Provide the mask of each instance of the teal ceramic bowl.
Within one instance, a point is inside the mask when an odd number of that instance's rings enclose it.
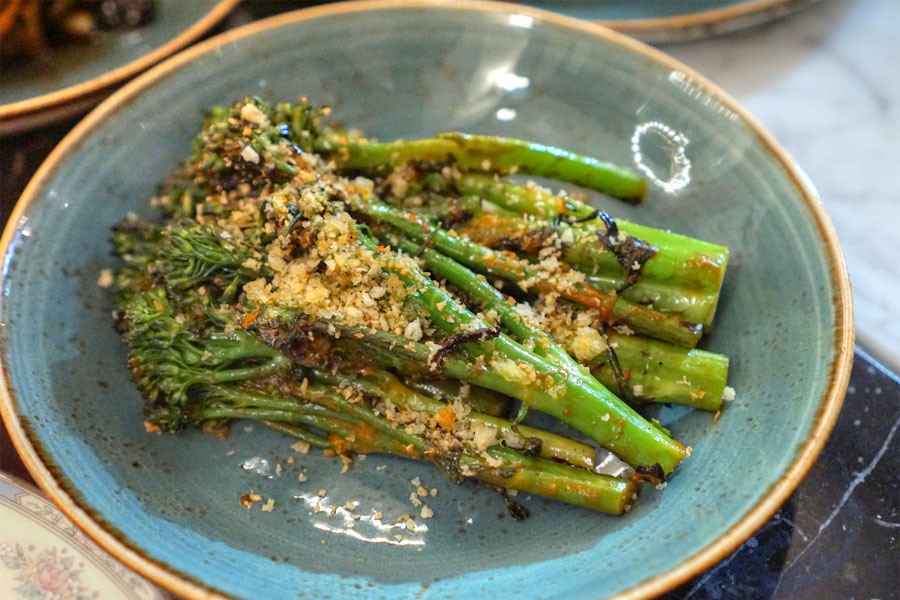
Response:
[[[119,84],[185,47],[211,28],[237,4],[238,0],[156,0],[156,12],[153,20],[145,26],[130,32],[121,33],[103,32],[90,42],[73,42],[50,47],[37,57],[26,60],[6,58],[0,74],[0,135],[23,130],[75,114],[96,104],[112,91],[112,86]]]
[[[2,413],[16,445],[36,480],[61,508],[104,547],[139,572],[186,598],[566,598],[570,600],[650,596],[673,586],[724,558],[774,513],[806,473],[832,427],[845,392],[852,354],[852,314],[849,284],[834,232],[809,181],[766,131],[713,84],[659,52],[594,25],[508,3],[343,3],[280,16],[204,42],[139,77],[95,109],[55,150],[25,192],[3,237],[2,326]],[[732,356],[731,384],[738,394],[715,425],[708,413],[663,408],[658,418],[694,451],[662,492],[649,487],[634,509],[619,519],[526,496],[532,519],[512,523],[498,495],[474,485],[453,486],[428,465],[375,456],[355,461],[346,474],[335,459],[290,451],[291,440],[264,429],[237,424],[225,440],[193,432],[177,437],[147,434],[142,426],[141,399],[125,365],[125,350],[110,320],[111,298],[96,284],[101,269],[116,266],[106,239],[111,226],[130,211],[151,217],[148,201],[160,180],[185,156],[206,105],[229,102],[246,94],[289,100],[301,94],[333,107],[335,117],[382,139],[457,130],[524,137],[635,166],[649,174],[652,189],[645,205],[634,208],[592,196],[616,215],[728,244],[733,252],[715,329],[705,346]],[[414,476],[439,493],[427,501],[436,514],[411,532],[388,524],[413,510],[408,500]],[[252,511],[240,506],[238,498],[252,491],[263,498]],[[272,512],[258,508],[272,498]]]

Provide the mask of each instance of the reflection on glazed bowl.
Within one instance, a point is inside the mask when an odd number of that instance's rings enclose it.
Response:
[[[30,183],[4,234],[2,411],[18,449],[37,480],[64,511],[112,553],[146,576],[185,597],[416,597],[421,595],[500,598],[646,596],[666,590],[726,556],[771,515],[804,475],[833,426],[846,385],[853,348],[849,284],[833,231],[808,181],[768,134],[726,95],[682,65],[651,49],[594,25],[504,3],[439,3],[424,0],[402,4],[341,3],[277,17],[212,39],[166,62],[116,93],[73,131]],[[501,499],[476,485],[453,486],[429,465],[372,455],[344,466],[317,453],[300,454],[273,430],[238,424],[225,441],[195,432],[177,436],[148,435],[142,426],[141,399],[125,366],[125,349],[110,322],[110,297],[96,285],[99,270],[115,266],[106,239],[110,226],[130,211],[150,218],[149,200],[161,179],[185,156],[206,107],[254,94],[278,101],[304,96],[333,107],[335,117],[383,140],[457,130],[527,138],[639,168],[652,177],[648,200],[637,208],[584,192],[586,198],[624,218],[727,244],[732,254],[716,325],[705,347],[730,355],[736,398],[715,425],[709,415],[664,406],[656,416],[695,451],[661,491],[650,488],[635,508],[620,519],[534,498],[523,498],[533,517],[511,523]],[[423,486],[435,517],[409,525],[410,496]]]

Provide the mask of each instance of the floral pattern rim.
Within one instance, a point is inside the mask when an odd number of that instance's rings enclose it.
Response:
[[[92,600],[96,598],[139,600],[164,600],[168,597],[148,582],[128,569],[101,549],[72,523],[48,500],[26,483],[0,472],[0,520],[5,524],[0,537],[0,596],[28,600]]]

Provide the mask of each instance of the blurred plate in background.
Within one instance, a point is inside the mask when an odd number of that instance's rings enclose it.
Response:
[[[814,0],[532,0],[524,3],[543,9],[555,11],[577,18],[593,20],[647,42],[668,42],[681,41],[725,33],[753,26],[779,18],[795,11]]]
[[[155,15],[147,25],[125,32],[101,32],[89,42],[69,41],[51,46],[32,59],[5,56],[0,71],[0,135],[22,131],[73,115],[89,108],[111,93],[114,87],[190,44],[210,29],[236,5],[239,0],[156,0]]]
[[[169,597],[148,582],[132,572],[101,549],[83,533],[38,491],[26,483],[0,471],[0,520],[3,524],[3,530],[0,534],[0,597],[9,599],[24,598],[100,598],[112,600],[163,600]]]

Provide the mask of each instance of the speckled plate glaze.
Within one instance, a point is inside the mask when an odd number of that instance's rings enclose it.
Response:
[[[206,32],[235,6],[239,0],[157,0],[155,19],[145,27],[126,33],[103,33],[89,43],[72,43],[52,47],[32,60],[5,59],[0,74],[0,135],[28,129],[76,114],[96,104],[111,92],[114,86],[137,74],[183,48]]]
[[[815,0],[574,0],[529,0],[529,5],[579,18],[593,20],[647,42],[671,42],[682,41],[726,33],[750,27],[780,18]]]
[[[145,576],[187,598],[539,598],[647,597],[668,589],[726,556],[772,514],[805,475],[832,427],[845,392],[852,353],[852,311],[849,284],[834,232],[809,181],[766,131],[714,85],[656,50],[589,23],[506,3],[340,3],[280,16],[211,39],[160,65],[114,94],[74,129],[43,165],[21,198],[3,238],[1,411],[14,441],[34,477],[60,507],[104,547]],[[666,408],[657,415],[693,452],[662,492],[649,488],[634,510],[619,519],[526,496],[532,519],[511,523],[497,494],[475,485],[452,486],[428,465],[373,456],[356,462],[342,475],[340,461],[289,450],[291,441],[263,428],[237,424],[226,441],[193,432],[178,437],[146,434],[141,424],[141,399],[125,367],[125,350],[110,320],[111,299],[96,284],[100,269],[116,266],[106,241],[110,226],[129,211],[152,216],[148,201],[160,180],[186,155],[205,106],[233,101],[246,93],[287,100],[302,94],[333,107],[336,117],[382,139],[457,130],[520,136],[640,167],[654,182],[646,204],[635,208],[590,196],[615,214],[728,244],[733,251],[716,329],[704,345],[730,355],[736,398],[715,426],[709,414]],[[439,493],[427,500],[436,515],[409,532],[392,524],[400,514],[415,512],[408,500],[414,476]],[[263,500],[248,511],[237,500],[250,491]]]
[[[0,519],[4,525],[0,536],[0,597],[11,599],[46,598],[61,598],[127,600],[164,600],[169,597],[144,579],[138,576],[100,548],[60,512],[61,511],[32,486],[0,471]]]

